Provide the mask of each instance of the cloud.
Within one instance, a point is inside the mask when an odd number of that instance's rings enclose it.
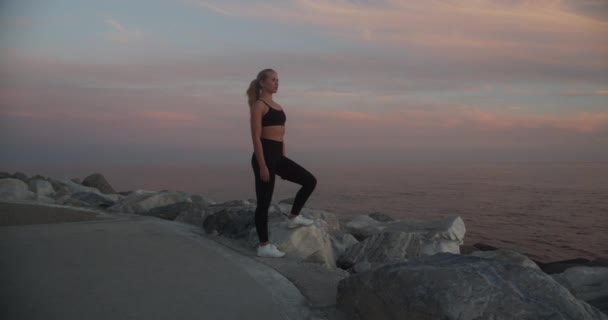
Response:
[[[341,0],[293,0],[271,5],[253,2],[199,1],[199,5],[218,14],[316,28],[322,28],[340,38],[390,47],[404,51],[410,58],[413,54],[422,57],[430,55],[453,61],[473,60],[485,65],[488,60],[494,61],[504,59],[514,62],[528,61],[538,64],[566,66],[574,64],[591,68],[608,66],[608,42],[602,40],[608,32],[608,21],[582,14],[575,1],[556,1],[552,0],[520,1],[481,0],[471,1],[377,1],[361,3]]]
[[[112,42],[120,44],[130,44],[139,41],[143,39],[143,35],[142,31],[138,28],[128,28],[124,27],[121,23],[114,19],[109,17],[103,19],[106,24],[110,26],[113,30],[107,33],[108,39]]]

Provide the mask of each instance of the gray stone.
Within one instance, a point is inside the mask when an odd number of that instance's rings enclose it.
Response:
[[[82,184],[82,181],[78,178],[72,178],[69,180],[77,184]]]
[[[0,179],[9,178],[13,177],[12,176],[10,173],[6,172],[0,172]]]
[[[378,212],[373,213],[369,214],[369,218],[370,217],[380,222],[388,222],[395,221],[395,219],[388,215],[384,213]]]
[[[608,297],[608,267],[574,267],[566,270],[562,273],[558,274],[552,274],[553,278],[569,290],[573,295],[582,300],[587,301],[591,301],[596,299]]]
[[[48,181],[40,179],[30,179],[28,182],[28,186],[30,191],[39,195],[42,196],[52,197],[55,193],[55,191],[52,186]]]
[[[366,215],[359,215],[352,220],[347,223],[345,227],[345,231],[351,234],[360,241],[379,233],[383,231],[386,227],[385,223],[376,220]]]
[[[97,193],[89,192],[78,192],[71,195],[70,199],[63,204],[69,205],[89,207],[108,208],[114,205],[114,201],[112,201],[104,197]]]
[[[214,233],[232,238],[241,238],[246,239],[250,230],[254,225],[254,209],[250,207],[227,207],[213,214],[209,214],[202,224],[206,232],[210,234]]]
[[[202,217],[204,212],[204,208],[199,202],[185,201],[172,204],[165,206],[154,208],[144,214],[144,215],[153,216],[167,220],[176,220],[177,216],[182,216],[182,222],[191,221],[187,217]],[[197,225],[202,226],[202,221],[194,221],[196,223],[200,223]]]
[[[117,194],[111,196],[124,197],[114,205],[107,210],[114,212],[142,214],[146,213],[154,208],[161,207],[172,204],[185,201],[189,198],[189,194],[181,192],[174,192],[170,191],[160,192],[140,190],[138,190],[125,197]]]
[[[532,268],[541,271],[540,267],[536,263],[526,256],[513,250],[507,249],[499,249],[492,251],[477,251],[470,254],[470,255],[483,258],[499,260],[504,262],[513,263],[521,266],[526,267]]]
[[[352,246],[360,242],[352,235],[350,234],[345,233],[347,234],[341,234],[333,236],[332,237],[332,242],[334,250],[335,253],[337,257],[341,256],[346,250]]]
[[[406,259],[446,252],[456,254],[460,253],[460,246],[463,242],[465,230],[464,223],[460,217],[431,221],[426,221],[410,219],[391,222],[380,225],[380,222],[371,222],[363,216],[356,222],[360,225],[374,226],[371,228],[353,228],[351,223],[349,229],[364,230],[369,234],[374,227],[383,231],[373,235],[347,249],[338,259],[338,266],[347,270],[357,263],[364,260],[374,264],[382,264],[402,261]]]
[[[484,319],[507,320],[564,320],[568,319],[587,320],[604,320],[608,318],[597,309],[578,299],[548,275],[540,271],[496,260],[490,260],[476,257],[441,253],[436,255],[406,262],[390,264],[359,275],[354,275],[341,281],[338,286],[337,307],[350,315],[354,319]]]
[[[105,194],[112,194],[116,193],[116,192],[103,175],[99,173],[95,173],[88,176],[83,180],[82,185],[96,188],[97,189],[101,192]]]
[[[28,185],[23,181],[19,179],[11,178],[0,179],[0,200],[12,201],[27,200],[33,200],[37,197],[33,192],[29,191]]]

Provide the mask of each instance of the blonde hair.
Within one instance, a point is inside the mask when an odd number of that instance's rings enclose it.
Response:
[[[261,88],[259,82],[267,79],[270,73],[275,72],[273,69],[268,68],[259,72],[256,78],[252,81],[251,82],[249,87],[246,92],[246,94],[248,97],[248,102],[249,106],[253,106],[254,103],[259,99]]]

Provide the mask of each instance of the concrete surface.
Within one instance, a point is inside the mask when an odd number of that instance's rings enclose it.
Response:
[[[310,314],[306,300],[291,282],[271,268],[202,236],[200,228],[182,223],[135,215],[98,213],[95,220],[65,223],[37,224],[0,227],[0,319],[273,319],[308,319]],[[44,206],[32,209],[31,205],[4,202],[0,207],[0,215],[9,208],[15,212],[38,211],[35,215],[45,215]],[[54,214],[81,215],[80,210],[65,207]]]

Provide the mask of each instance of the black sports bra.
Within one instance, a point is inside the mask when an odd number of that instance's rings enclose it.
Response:
[[[284,126],[286,121],[286,116],[283,110],[278,110],[273,108],[267,103],[264,100],[258,99],[263,102],[268,106],[270,110],[263,116],[262,121],[262,127],[279,125]]]

